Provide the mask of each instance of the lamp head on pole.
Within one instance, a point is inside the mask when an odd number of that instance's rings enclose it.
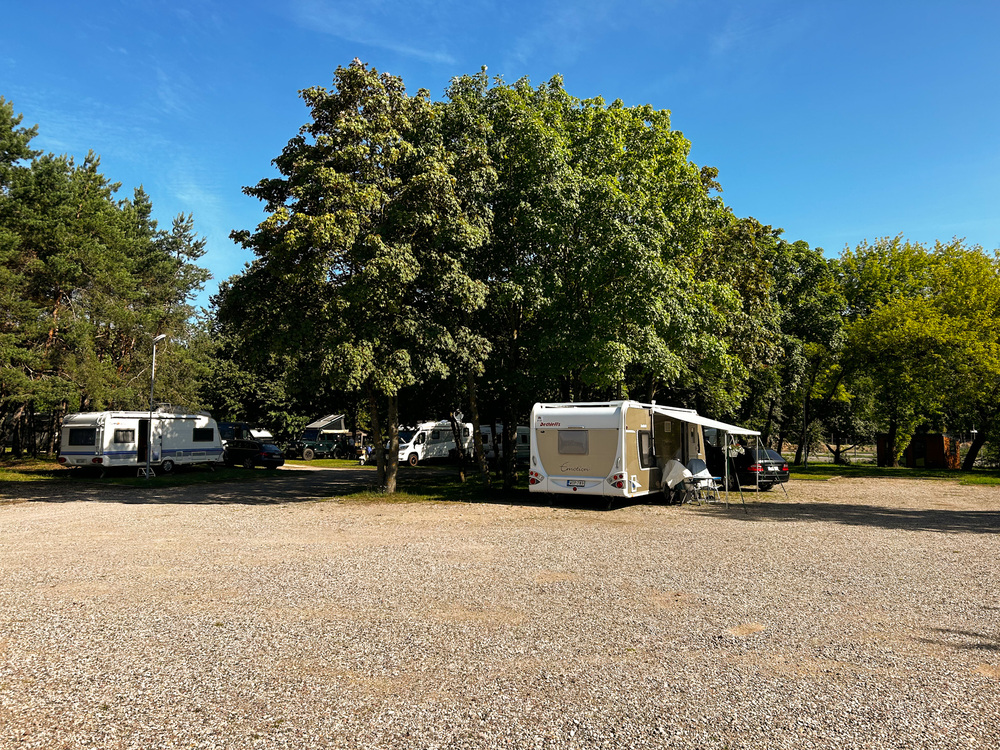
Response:
[[[165,339],[166,338],[166,334],[160,334],[153,338],[152,342],[154,346],[159,342]]]

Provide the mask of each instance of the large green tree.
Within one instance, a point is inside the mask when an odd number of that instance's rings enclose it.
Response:
[[[245,192],[264,201],[268,217],[254,232],[238,231],[233,236],[259,256],[247,276],[262,275],[269,297],[286,296],[295,300],[296,314],[281,316],[272,348],[299,364],[316,365],[336,386],[365,394],[369,401],[380,479],[389,492],[395,491],[398,447],[398,399],[400,390],[410,384],[447,376],[461,362],[486,356],[488,342],[465,323],[468,311],[482,306],[486,288],[467,274],[465,257],[484,240],[485,227],[476,209],[458,186],[469,177],[469,168],[456,169],[455,154],[445,147],[439,117],[426,92],[408,96],[401,80],[356,61],[335,73],[333,91],[315,87],[302,92],[313,117],[273,162],[282,176],[263,180]]]

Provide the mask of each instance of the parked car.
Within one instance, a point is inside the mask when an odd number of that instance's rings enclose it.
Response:
[[[224,463],[228,466],[241,465],[245,468],[251,469],[260,466],[270,469],[275,469],[284,464],[284,457],[280,449],[276,445],[255,440],[238,439],[228,441],[223,457]]]
[[[755,486],[764,491],[771,490],[774,485],[787,482],[790,474],[788,462],[777,452],[770,449],[746,448],[743,453],[730,459],[730,484],[733,489],[739,486]],[[724,477],[724,468],[716,474]]]

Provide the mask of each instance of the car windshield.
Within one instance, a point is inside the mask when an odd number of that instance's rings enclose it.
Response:
[[[263,452],[270,453],[280,453],[280,449],[276,445],[272,444],[264,444],[261,448]]]
[[[399,430],[399,441],[400,445],[407,444],[411,441],[416,431],[408,430]]]
[[[302,441],[307,441],[312,442],[316,441],[318,437],[319,431],[318,429],[308,429],[303,432],[302,437]]]

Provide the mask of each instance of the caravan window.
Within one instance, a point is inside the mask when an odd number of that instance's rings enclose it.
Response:
[[[559,454],[567,455],[584,455],[588,454],[589,448],[589,434],[587,430],[560,430],[558,433],[558,450]]]
[[[92,446],[96,445],[96,428],[69,428],[68,444],[71,446]]]
[[[116,429],[114,432],[114,443],[131,443],[135,442],[135,429]]]
[[[435,430],[431,432],[430,436],[431,440],[432,440],[436,441],[440,439],[440,431],[436,430]]]
[[[214,442],[215,437],[214,432],[215,434],[214,428],[193,428],[193,442]]]
[[[637,433],[640,468],[646,469],[654,467],[656,463],[656,460],[653,449],[652,433],[649,431],[640,431]]]

